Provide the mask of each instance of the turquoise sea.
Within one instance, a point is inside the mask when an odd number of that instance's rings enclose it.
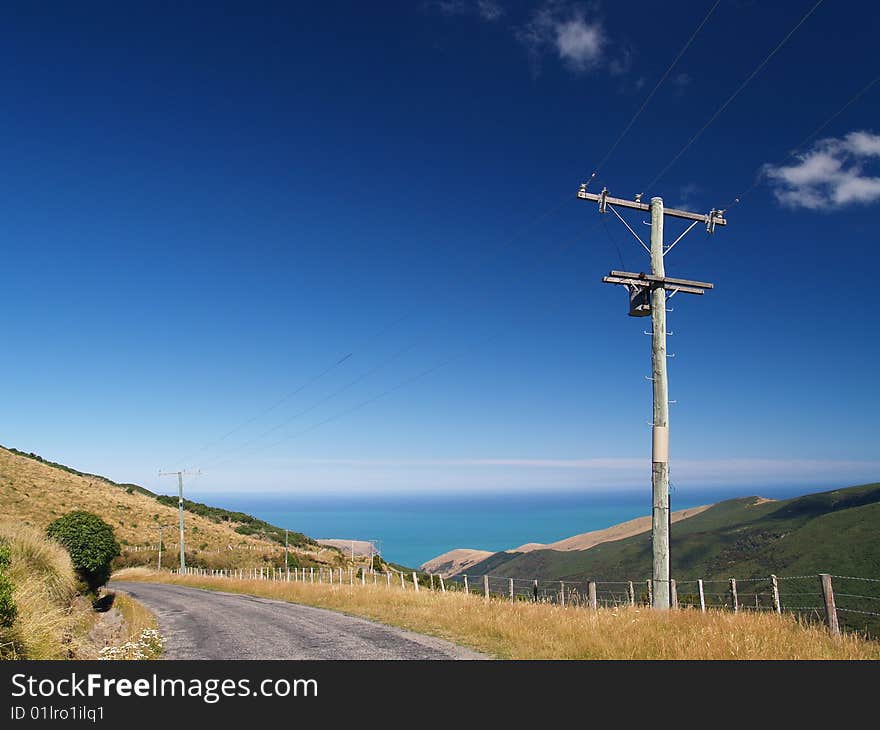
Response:
[[[373,539],[386,560],[409,566],[417,566],[429,559],[454,548],[463,547],[495,551],[512,548],[527,542],[550,542],[581,533],[602,528],[651,513],[650,491],[618,491],[601,493],[503,494],[407,496],[403,495],[306,497],[292,494],[222,494],[192,493],[191,498],[214,505],[249,513],[278,526],[301,532],[316,538]],[[672,509],[682,509],[740,496],[759,494],[766,497],[785,498],[813,491],[802,487],[758,488],[752,486],[700,491],[672,491]]]

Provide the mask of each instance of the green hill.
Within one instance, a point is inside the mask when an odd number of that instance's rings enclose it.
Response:
[[[775,501],[752,497],[722,501],[696,516],[671,525],[672,576],[679,582],[679,592],[685,600],[696,590],[695,580],[704,579],[712,603],[727,603],[728,578],[735,577],[740,585],[740,601],[766,608],[769,602],[769,577],[772,573],[786,580],[779,582],[784,605],[819,606],[818,572],[862,578],[880,578],[880,484],[876,483]],[[467,574],[547,581],[632,581],[641,587],[651,574],[652,557],[650,531],[617,541],[603,543],[582,551],[539,550],[520,553],[500,552],[469,568]],[[859,611],[880,612],[880,582],[860,581],[842,577],[834,582],[839,605],[850,625],[877,621]]]

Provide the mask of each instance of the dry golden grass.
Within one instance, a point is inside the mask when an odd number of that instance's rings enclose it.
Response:
[[[113,605],[122,615],[127,635],[125,641],[135,641],[141,634],[144,629],[156,629],[158,626],[156,618],[148,609],[124,592],[115,592],[115,597]]]
[[[802,624],[790,616],[712,611],[705,614],[691,610],[660,613],[642,608],[627,608],[594,610],[498,600],[484,601],[481,597],[457,592],[441,593],[387,588],[383,581],[377,586],[282,583],[193,576],[171,576],[135,568],[115,574],[117,579],[165,582],[273,598],[337,610],[453,641],[502,659],[614,659],[625,660],[672,659],[880,659],[880,644],[852,636],[832,637],[821,627]]]
[[[0,446],[0,514],[42,529],[59,516],[73,510],[86,510],[99,515],[112,526],[118,539],[123,545],[138,546],[155,545],[158,540],[157,524],[177,525],[178,511],[138,492],[131,493],[101,478],[80,476],[11,452]],[[198,559],[215,560],[218,567],[241,567],[260,563],[269,542],[236,533],[234,524],[214,522],[202,516],[186,513],[187,554],[194,553]],[[302,555],[315,562],[335,561],[339,556],[335,551],[301,551]],[[176,534],[170,530],[165,533],[168,560],[173,560],[177,543]],[[139,561],[154,561],[158,555],[154,552],[133,554]],[[227,550],[229,546],[251,546],[260,550]],[[279,555],[283,548],[270,546]],[[298,551],[291,547],[291,554],[296,555]]]
[[[2,632],[0,643],[4,644],[2,653],[7,656],[35,659],[59,659],[69,656],[73,639],[87,623],[88,603],[76,602],[76,580],[68,552],[35,528],[23,524],[0,524],[0,538],[10,546],[11,560],[7,573],[15,586],[14,599],[17,610],[16,619],[11,629]]]

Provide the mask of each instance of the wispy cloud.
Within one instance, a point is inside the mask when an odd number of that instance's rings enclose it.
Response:
[[[217,491],[240,490],[243,484],[253,485],[255,491],[294,491],[310,494],[332,492],[382,493],[388,492],[414,494],[425,493],[505,492],[577,490],[600,493],[608,490],[641,488],[650,484],[650,463],[648,455],[613,458],[511,458],[504,457],[417,459],[349,459],[327,458],[280,459],[237,472],[233,467],[226,471],[209,488]],[[681,488],[701,488],[745,486],[760,494],[762,488],[778,485],[831,488],[876,480],[880,470],[880,461],[783,458],[728,458],[696,459],[683,457],[674,459],[672,481]],[[253,484],[256,470],[261,474],[257,485]]]
[[[842,138],[829,138],[818,141],[806,152],[797,155],[795,164],[788,165],[765,165],[761,171],[774,185],[774,195],[784,205],[795,208],[799,207],[811,209],[836,208],[857,204],[868,204],[880,201],[880,177],[872,175],[865,169],[880,158],[880,135],[865,131],[854,131]]]
[[[488,21],[496,21],[504,15],[504,9],[501,4],[492,0],[478,0],[477,7],[480,17]]]
[[[478,16],[484,20],[492,22],[501,18],[505,13],[504,7],[495,0],[426,0],[423,7],[429,11],[436,11],[445,16],[474,15]]]
[[[532,60],[533,68],[536,72],[540,69],[542,55],[549,50],[554,53],[564,64],[577,73],[583,73],[600,65],[603,51],[607,43],[607,36],[599,20],[587,20],[585,9],[552,2],[536,10],[529,21],[516,32],[517,37],[526,47]]]

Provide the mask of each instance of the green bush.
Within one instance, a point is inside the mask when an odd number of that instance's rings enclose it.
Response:
[[[47,534],[62,544],[69,553],[81,585],[80,589],[84,592],[96,594],[99,588],[107,582],[111,573],[111,561],[122,553],[115,537],[112,527],[95,514],[83,511],[74,511],[61,516],[50,524],[47,529]]]

